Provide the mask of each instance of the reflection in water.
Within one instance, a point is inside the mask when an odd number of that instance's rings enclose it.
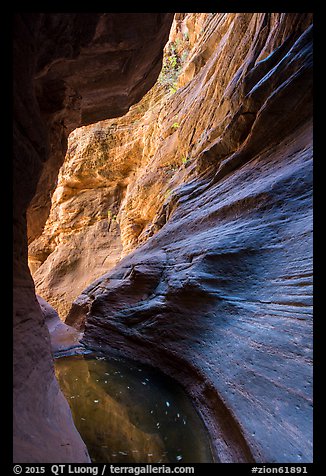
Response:
[[[123,360],[104,357],[96,354],[58,358],[55,363],[56,375],[71,408],[75,424],[85,443],[93,462],[134,463],[167,463],[179,462],[183,463],[212,462],[209,440],[202,422],[188,397],[176,382],[153,369]]]

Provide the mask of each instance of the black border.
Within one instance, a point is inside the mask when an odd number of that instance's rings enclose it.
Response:
[[[2,474],[12,474],[12,387],[13,383],[12,368],[12,348],[13,336],[10,315],[12,311],[12,303],[8,304],[8,298],[12,293],[12,266],[10,248],[12,251],[12,227],[11,212],[13,203],[11,154],[12,148],[12,130],[7,126],[10,122],[7,117],[12,109],[12,104],[8,90],[14,92],[12,88],[12,60],[13,16],[15,12],[25,12],[28,6],[28,12],[44,12],[48,11],[68,13],[72,12],[89,13],[89,7],[97,11],[108,9],[117,13],[123,11],[128,12],[136,5],[139,13],[150,10],[153,6],[160,11],[173,11],[208,12],[212,11],[227,12],[312,12],[314,16],[314,148],[315,152],[314,169],[314,194],[313,199],[314,219],[314,245],[313,249],[314,259],[314,335],[313,339],[314,351],[314,415],[313,420],[314,428],[313,463],[305,465],[310,468],[308,474],[320,474],[323,457],[323,442],[324,430],[321,417],[323,408],[322,395],[323,390],[322,375],[322,342],[323,338],[321,308],[322,278],[323,268],[320,254],[323,244],[323,207],[321,199],[323,170],[322,143],[323,109],[320,101],[323,96],[321,85],[323,78],[321,74],[322,14],[322,2],[289,2],[265,1],[261,2],[247,1],[212,2],[205,1],[197,2],[167,1],[165,2],[156,2],[152,5],[124,4],[101,2],[60,2],[51,2],[51,5],[43,2],[38,5],[32,2],[13,3],[11,13],[5,12],[1,29],[2,43],[5,47],[2,51],[2,69],[3,115],[2,128],[3,136],[10,140],[8,152],[2,151],[3,181],[0,188],[2,196],[3,224],[1,236],[3,271],[2,287],[3,293],[2,323],[5,327],[2,333],[2,346],[5,371],[1,399],[3,415],[1,419],[2,435],[0,447],[0,461],[9,469]],[[243,464],[235,463],[226,463],[219,467],[222,473],[251,474],[250,468],[254,465]],[[199,469],[206,473],[209,466],[197,463],[195,475]],[[255,465],[269,467],[284,466],[287,464],[263,464]],[[119,10],[113,10],[119,6]]]

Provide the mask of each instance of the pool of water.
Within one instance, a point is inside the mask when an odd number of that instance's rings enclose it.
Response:
[[[70,405],[75,424],[87,447],[93,462],[132,463],[196,463],[213,461],[207,430],[189,398],[180,385],[155,369],[122,359],[110,358],[96,353],[76,356],[62,357],[55,360],[56,375],[62,390]]]

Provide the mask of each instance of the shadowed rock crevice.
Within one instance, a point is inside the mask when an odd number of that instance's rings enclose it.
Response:
[[[125,14],[103,13],[84,14],[46,13],[17,13],[15,17],[13,50],[14,56],[14,179],[13,183],[14,201],[13,217],[14,229],[14,399],[14,461],[18,463],[67,462],[90,462],[87,450],[75,428],[68,405],[59,389],[54,374],[49,335],[35,293],[34,284],[27,265],[27,233],[30,242],[39,236],[49,213],[52,193],[55,188],[58,172],[64,160],[69,133],[76,127],[123,114],[152,87],[160,71],[162,50],[167,39],[173,16],[169,13]],[[51,252],[51,248],[44,251],[42,259]]]
[[[128,111],[124,101],[136,102],[153,83],[159,55],[172,17],[158,13],[159,35],[146,15],[147,39],[136,24],[132,25],[137,50],[145,62],[137,69],[138,54],[125,61],[131,50],[128,38],[120,38],[119,27],[125,26],[126,18],[100,14],[89,27],[92,32],[80,51],[73,41],[69,51],[44,46],[44,56],[49,55],[49,67],[43,66],[38,80],[38,91],[56,89],[51,103],[44,99],[44,108],[53,112],[44,120],[50,133],[48,143],[58,157],[48,173],[45,168],[29,211],[31,238],[29,250],[37,292],[58,310],[60,317],[84,332],[82,343],[92,348],[121,354],[155,366],[179,381],[191,395],[209,431],[217,462],[275,462],[300,463],[312,461],[312,15],[308,13],[180,13],[175,16],[163,61],[163,69],[154,87],[121,118],[113,117]],[[62,136],[75,127],[75,106],[85,127],[75,130],[69,139],[67,159],[60,171],[50,213],[46,194],[51,195],[65,145]],[[99,62],[90,91],[88,58]],[[103,70],[107,82],[104,94],[92,103],[103,85]],[[19,233],[26,252],[25,229],[22,224]],[[126,71],[127,85],[116,77],[120,71]],[[57,18],[52,25],[64,29],[64,19]],[[115,97],[124,97],[118,112]],[[95,113],[101,122],[90,126]],[[45,131],[43,116],[38,120]],[[145,55],[144,41],[150,44]],[[68,30],[74,39],[73,25]],[[31,145],[37,139],[31,134]],[[39,39],[45,34],[40,28]]]

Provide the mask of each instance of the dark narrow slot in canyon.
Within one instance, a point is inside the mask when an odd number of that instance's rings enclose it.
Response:
[[[304,13],[16,13],[14,32],[14,463],[22,463],[304,463],[312,462],[312,46],[313,14]]]

